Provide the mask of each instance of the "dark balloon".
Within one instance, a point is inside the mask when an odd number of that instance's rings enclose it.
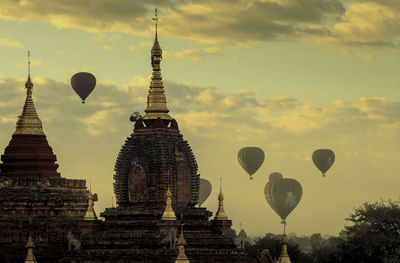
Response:
[[[85,100],[95,87],[96,83],[96,79],[91,73],[85,72],[79,72],[72,76],[71,81],[71,85],[74,90],[82,100],[82,103],[85,103]]]
[[[263,163],[264,161],[265,156],[263,150],[257,147],[246,147],[239,150],[238,155],[238,160],[243,169],[250,175],[250,179],[252,179],[252,175],[256,172]]]
[[[264,192],[265,197],[267,201],[273,210],[280,216],[283,221],[285,221],[287,217],[293,210],[297,205],[301,199],[302,195],[302,189],[301,185],[297,180],[289,178],[283,178],[276,180],[270,181],[265,185]]]
[[[313,162],[320,171],[322,172],[323,176],[325,176],[325,174],[333,164],[335,160],[335,155],[333,151],[329,149],[319,149],[315,151],[314,151],[312,155],[312,158]]]
[[[206,200],[207,200],[210,195],[212,190],[212,186],[211,184],[208,180],[201,178],[200,179],[200,188],[199,201],[198,203],[200,207]]]
[[[269,175],[269,180],[271,181],[281,179],[283,178],[282,174],[278,172],[274,172]]]

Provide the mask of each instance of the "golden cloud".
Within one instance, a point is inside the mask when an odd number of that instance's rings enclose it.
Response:
[[[316,33],[305,40],[317,45],[341,50],[345,55],[349,55],[347,48],[364,48],[371,49],[382,48],[397,49],[400,44],[399,40],[400,34],[400,10],[393,7],[394,3],[390,3],[386,1],[387,6],[382,2],[357,2],[350,5],[341,17],[339,21],[331,26],[313,24],[308,26],[309,31]],[[354,56],[367,61],[371,61],[370,55],[357,52]]]

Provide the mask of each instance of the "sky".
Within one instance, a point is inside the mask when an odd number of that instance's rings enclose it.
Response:
[[[0,151],[8,145],[25,98],[24,84],[27,76],[27,50],[31,51],[31,70],[34,102],[50,145],[57,157],[62,177],[86,179],[100,198],[95,207],[98,214],[112,204],[114,166],[119,150],[134,128],[128,117],[135,111],[144,112],[151,74],[150,51],[154,39],[153,8],[158,7],[159,23],[159,41],[164,53],[161,66],[170,114],[177,120],[181,132],[190,144],[197,159],[200,175],[213,183],[213,192],[204,205],[215,214],[218,202],[219,178],[222,177],[226,213],[233,222],[233,228],[239,230],[240,223],[249,235],[282,232],[281,220],[269,206],[264,197],[264,187],[271,172],[280,172],[284,177],[297,179],[303,187],[303,195],[299,204],[288,217],[287,231],[300,235],[318,233],[337,235],[346,223],[345,218],[364,202],[375,202],[381,198],[398,200],[400,185],[400,0],[155,0],[143,1],[121,0],[91,0],[84,4],[76,0],[50,1],[0,0]],[[236,159],[238,151],[247,145],[263,148],[266,159],[251,181]],[[70,77],[78,71],[88,71],[96,76],[97,86],[83,105],[70,86]],[[329,148],[335,152],[336,160],[324,179],[311,160],[312,151],[321,148]]]

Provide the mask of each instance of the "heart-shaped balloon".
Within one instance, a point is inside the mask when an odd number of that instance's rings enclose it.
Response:
[[[302,195],[302,189],[301,185],[297,180],[290,178],[284,178],[280,179],[271,180],[265,185],[264,190],[264,194],[266,199],[268,203],[275,212],[280,216],[283,221],[285,221],[287,217],[294,209],[297,205],[301,199]]]

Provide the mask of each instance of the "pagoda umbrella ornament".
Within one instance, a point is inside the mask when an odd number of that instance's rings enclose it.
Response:
[[[329,149],[318,149],[313,152],[312,157],[313,162],[318,169],[322,172],[323,177],[325,177],[325,174],[333,164],[335,160],[335,155],[333,151]]]
[[[93,90],[95,88],[96,84],[96,78],[91,73],[85,72],[80,72],[75,74],[74,74],[71,79],[71,85],[73,89],[82,100],[82,103],[85,103],[85,100]]]
[[[251,180],[252,178],[253,180],[253,175],[260,167],[263,164],[265,156],[263,150],[257,147],[245,147],[241,149],[240,149],[238,153],[238,159],[239,163],[245,171],[249,174]]]
[[[207,180],[202,178],[200,178],[200,186],[199,197],[199,201],[198,203],[200,207],[206,200],[207,200],[210,195],[212,191],[212,187],[211,183]]]

